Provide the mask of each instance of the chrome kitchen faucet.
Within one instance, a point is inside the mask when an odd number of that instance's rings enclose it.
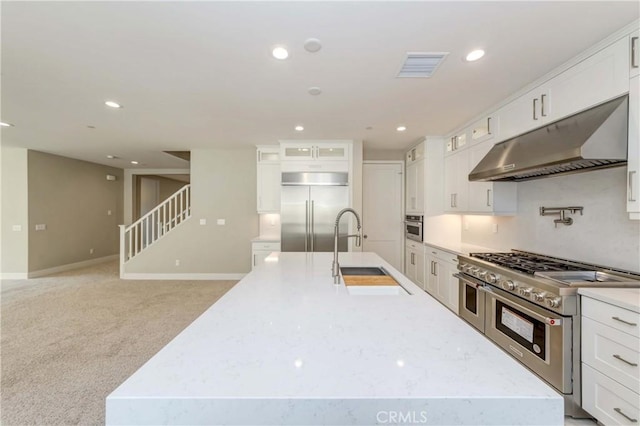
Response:
[[[351,208],[345,208],[339,212],[336,218],[334,230],[334,257],[332,267],[332,275],[334,278],[334,284],[339,284],[339,276],[340,274],[338,258],[338,249],[339,227],[339,223],[341,218],[344,213],[351,212],[356,217],[357,223],[357,234],[347,235],[346,234],[345,238],[357,238],[355,243],[358,248],[361,244],[361,233],[360,235],[361,225],[360,218],[356,211]]]

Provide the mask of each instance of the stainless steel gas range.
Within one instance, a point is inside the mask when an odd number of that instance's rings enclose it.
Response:
[[[578,287],[640,287],[640,274],[517,250],[503,253],[473,253],[468,256],[458,256],[459,301],[459,315],[565,396],[565,414],[577,417],[589,417],[580,407],[580,310],[577,294]]]

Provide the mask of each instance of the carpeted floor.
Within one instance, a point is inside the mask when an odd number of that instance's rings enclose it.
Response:
[[[118,264],[114,262],[37,279],[3,281],[1,288],[0,333],[1,391],[0,422],[3,426],[24,425],[104,425],[105,397],[234,285],[236,281],[125,281],[118,279]]]

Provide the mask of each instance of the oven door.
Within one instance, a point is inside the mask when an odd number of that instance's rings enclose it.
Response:
[[[572,317],[564,317],[498,289],[488,286],[484,289],[486,296],[486,304],[487,318],[485,332],[486,336],[495,342],[514,357],[559,391],[566,394],[572,393]]]
[[[405,232],[406,238],[416,241],[423,242],[423,226],[422,222],[405,221]]]
[[[473,277],[461,273],[453,274],[459,279],[459,316],[483,333],[485,332],[485,311],[486,307],[485,300],[485,291],[482,290],[485,284],[481,281]]]

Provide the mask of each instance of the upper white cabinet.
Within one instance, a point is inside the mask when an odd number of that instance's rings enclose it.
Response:
[[[490,115],[478,121],[472,125],[471,132],[471,138],[473,143],[483,142],[489,140],[497,140],[499,137],[499,120],[497,115]]]
[[[281,161],[305,161],[316,160],[345,161],[349,160],[349,147],[347,143],[324,144],[308,142],[281,142]]]
[[[445,157],[444,166],[444,211],[455,213],[463,213],[467,211],[468,203],[468,194],[469,184],[468,180],[469,168],[469,150],[463,150],[451,155]]]
[[[630,80],[629,105],[628,134],[627,182],[627,211],[631,219],[640,220],[640,122],[640,75],[637,75]]]
[[[405,184],[405,208],[406,214],[425,215],[435,215],[442,214],[442,201],[443,182],[442,178],[443,170],[443,145],[442,138],[429,137],[406,153]]]
[[[630,78],[640,74],[640,31],[636,31],[630,35],[629,40],[629,46],[630,68]]]
[[[257,151],[257,213],[280,213],[280,208],[281,172],[279,158],[280,150],[278,146],[258,146]]]
[[[463,131],[455,135],[450,136],[447,140],[446,147],[446,153],[451,153],[458,150],[462,149],[466,146],[467,142],[467,131]]]
[[[424,189],[425,177],[425,166],[424,159],[406,164],[406,190],[405,205],[406,214],[418,214],[422,215],[424,212],[424,197],[425,193]]]
[[[467,213],[484,213],[505,215],[517,213],[517,184],[514,182],[469,182],[469,190],[468,188],[469,199]],[[469,170],[471,171],[485,156],[493,146],[492,141],[487,141],[471,147],[469,151]]]
[[[629,89],[629,68],[630,64],[629,45],[629,38],[623,38],[582,61],[501,108],[497,113],[500,118],[500,140],[508,139],[548,123],[573,114],[626,93]]]

